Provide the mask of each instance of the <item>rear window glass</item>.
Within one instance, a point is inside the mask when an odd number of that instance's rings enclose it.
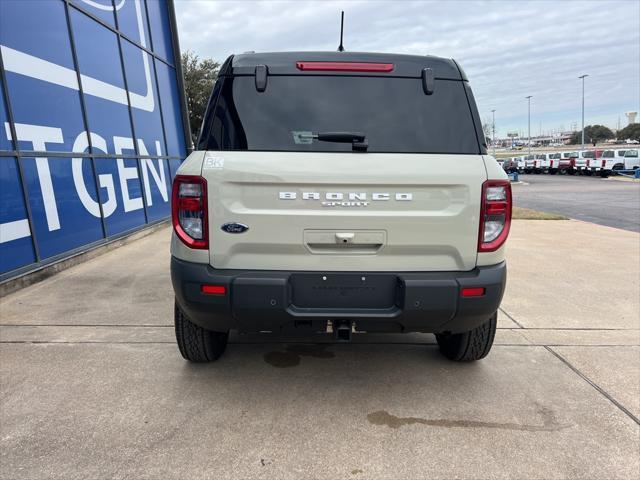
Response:
[[[269,76],[265,92],[257,92],[253,76],[225,77],[215,111],[210,124],[204,126],[199,148],[213,150],[285,151],[316,152],[352,151],[352,144],[319,141],[311,138],[313,134],[331,132],[357,132],[365,134],[369,152],[480,154],[480,148],[471,112],[462,81],[436,80],[433,95],[425,95],[419,78],[298,75],[300,76]]]

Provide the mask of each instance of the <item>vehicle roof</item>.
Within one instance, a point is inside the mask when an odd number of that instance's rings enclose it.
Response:
[[[299,52],[285,52],[249,53],[235,55],[227,59],[225,71],[221,71],[221,75],[254,75],[256,65],[266,65],[269,73],[273,75],[310,75],[296,68],[296,61],[351,62],[394,63],[394,70],[389,73],[364,73],[368,76],[420,77],[423,68],[432,68],[436,79],[467,80],[466,75],[453,59],[448,59],[440,57],[382,53],[322,51]],[[329,71],[323,72],[313,71],[312,75],[345,75],[362,76],[363,72],[341,72]]]

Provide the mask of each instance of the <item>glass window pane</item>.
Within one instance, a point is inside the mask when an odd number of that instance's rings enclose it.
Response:
[[[131,108],[136,136],[140,155],[165,155],[166,150],[164,142],[160,109],[157,93],[157,89],[151,56],[128,41],[123,41],[122,45],[126,76],[131,95]]]
[[[38,246],[42,258],[44,259],[102,239],[103,235],[93,173],[90,159],[74,158],[30,158],[21,158],[21,160],[29,195],[29,203],[31,208]]]
[[[112,159],[100,158],[95,160],[97,172],[100,180],[101,194],[106,229],[109,236],[128,231],[145,224],[144,206],[137,159]]]
[[[79,67],[81,73],[89,128],[93,134],[92,141],[95,153],[117,153],[114,137],[133,138],[129,113],[127,95],[121,63],[117,35],[79,11],[72,11],[71,15]],[[97,89],[95,78],[109,85],[98,84]]]
[[[88,1],[84,0],[71,0],[72,3],[103,21],[111,26],[115,26],[114,13],[113,14],[114,8],[112,0],[92,0]],[[116,8],[122,7],[126,0],[116,0]]]
[[[11,135],[10,130],[8,124],[8,114],[4,96],[3,82],[0,76],[0,150],[6,151],[13,150],[13,143],[11,139]]]
[[[151,47],[146,10],[144,0],[126,0],[121,3],[120,7],[117,11],[118,23],[119,30],[133,41],[138,43],[151,51]]]
[[[336,151],[352,151],[351,144],[312,140],[310,135],[322,132],[363,132],[369,144],[368,152],[383,152],[477,154],[479,150],[472,114],[462,81],[436,80],[433,95],[425,95],[420,78],[303,75],[305,76],[270,76],[265,92],[257,92],[254,76],[225,77],[211,125],[204,126],[208,136],[207,148],[213,150]]]
[[[176,160],[170,159],[169,161],[168,159],[171,175],[171,182],[176,177],[177,171],[180,166],[182,162],[181,160]]]
[[[178,89],[175,69],[166,65],[162,62],[156,61],[157,74],[160,94],[162,101],[162,114],[164,122],[166,140],[167,142],[167,155],[172,156],[186,157],[186,152],[184,136],[184,132],[182,126],[182,114],[181,114]]]
[[[23,190],[20,182],[16,159],[11,157],[0,157],[0,273],[4,273],[36,261],[33,248],[26,207],[24,201]]]
[[[151,31],[153,50],[156,54],[171,64],[173,64],[173,56],[172,39],[170,30],[167,4],[165,0],[147,0],[147,7],[149,15],[149,22]]]
[[[170,200],[171,180],[169,170],[165,159],[141,159],[140,161],[147,207],[147,216],[149,222],[165,218],[170,214]]]
[[[81,111],[77,78],[73,62],[63,1],[0,1],[0,38],[9,94],[18,135],[17,146],[24,150],[44,150],[71,151],[76,139],[84,136],[85,128]],[[18,124],[27,125],[21,128]],[[37,131],[31,127],[36,125]]]

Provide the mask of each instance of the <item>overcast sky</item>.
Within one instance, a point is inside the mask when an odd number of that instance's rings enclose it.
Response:
[[[350,51],[361,51],[424,54],[455,58],[465,70],[473,88],[482,119],[490,121],[492,109],[496,109],[496,135],[503,138],[509,130],[527,134],[527,95],[531,95],[531,135],[562,128],[569,130],[574,122],[580,129],[581,105],[581,84],[578,75],[587,74],[585,92],[585,124],[602,123],[613,128],[626,125],[625,111],[640,111],[640,1],[487,1],[483,2],[361,1],[218,1],[175,0],[182,51],[190,49],[200,56],[222,61],[229,55],[246,51],[335,50],[339,42],[339,17],[341,9],[345,11],[345,48]]]

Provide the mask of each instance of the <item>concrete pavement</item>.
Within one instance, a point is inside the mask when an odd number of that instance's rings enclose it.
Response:
[[[515,221],[509,246],[509,286],[501,309],[496,344],[488,358],[474,364],[454,364],[440,357],[431,334],[357,336],[353,344],[334,344],[254,336],[234,336],[226,354],[217,364],[192,366],[182,360],[173,341],[171,288],[168,273],[168,228],[1,299],[0,304],[0,477],[5,478],[303,478],[638,478],[640,474],[640,274],[640,234],[574,221]],[[601,258],[590,255],[589,248],[601,241],[626,255]]]

